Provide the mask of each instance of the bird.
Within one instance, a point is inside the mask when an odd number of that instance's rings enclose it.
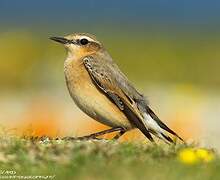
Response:
[[[132,83],[128,79],[125,74],[121,71],[104,46],[95,36],[88,33],[75,33],[65,36],[59,36],[50,37],[50,39],[59,43],[63,44],[67,52],[67,56],[64,62],[64,72],[66,84],[70,95],[76,104],[82,111],[95,120],[112,128],[103,131],[94,133],[85,137],[97,138],[98,136],[113,132],[118,132],[113,139],[117,139],[127,132],[136,128],[140,130],[150,142],[155,142],[155,137],[160,139],[169,144],[175,143],[173,139],[169,135],[176,137],[182,141],[184,140],[163,122],[159,118],[153,111],[150,106],[144,95],[138,91]]]

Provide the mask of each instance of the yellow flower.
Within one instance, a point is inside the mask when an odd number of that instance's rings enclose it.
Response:
[[[181,150],[179,153],[179,160],[184,163],[187,164],[194,164],[198,162],[198,160],[197,156],[195,152],[192,148],[188,148]]]
[[[205,149],[197,149],[196,152],[197,157],[203,161],[205,162],[209,162],[213,160],[214,160],[214,154],[211,152]]]
[[[209,162],[213,160],[214,160],[214,156],[213,152],[210,151],[205,149],[200,148],[200,149],[187,148],[182,150],[179,153],[179,160],[182,162],[186,164],[195,164],[199,162]]]

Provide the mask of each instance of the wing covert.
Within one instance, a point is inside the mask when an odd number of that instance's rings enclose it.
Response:
[[[144,135],[150,140],[153,141],[153,139],[148,130],[145,126],[142,120],[142,116],[139,111],[137,107],[137,105],[132,103],[134,100],[129,96],[129,92],[125,94],[124,89],[122,83],[118,83],[118,79],[122,80],[124,76],[117,67],[116,70],[120,72],[115,72],[111,64],[107,61],[106,60],[103,64],[103,59],[99,59],[94,57],[95,56],[88,56],[83,59],[83,61],[84,65],[88,72],[95,85],[117,106],[126,116],[132,124],[134,124],[137,128],[141,130]],[[127,79],[125,79],[124,78],[123,83],[127,83]],[[123,85],[126,86],[126,84]]]

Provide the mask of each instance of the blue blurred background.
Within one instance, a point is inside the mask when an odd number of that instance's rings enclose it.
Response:
[[[94,122],[76,108],[70,98],[66,89],[63,74],[63,63],[65,56],[64,48],[49,40],[50,36],[60,36],[75,32],[87,32],[96,35],[98,39],[104,43],[109,52],[132,82],[137,86],[140,91],[145,93],[151,103],[153,108],[163,120],[187,139],[197,140],[202,143],[218,146],[217,139],[219,134],[220,96],[219,90],[220,86],[220,50],[220,10],[220,1],[214,0],[208,1],[202,0],[168,1],[164,0],[152,1],[137,0],[117,1],[98,1],[92,0],[82,1],[78,0],[72,1],[60,1],[56,0],[50,1],[39,0],[35,1],[22,0],[18,1],[0,0],[0,83],[0,106],[1,110],[0,121],[4,128],[15,130],[19,134],[60,136],[68,134],[84,134],[104,127]],[[129,136],[135,137],[135,133]]]

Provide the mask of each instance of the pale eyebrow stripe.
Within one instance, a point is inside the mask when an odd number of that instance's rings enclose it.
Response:
[[[95,40],[87,36],[79,36],[79,39],[83,39],[84,38],[90,41],[96,42],[95,41]]]

